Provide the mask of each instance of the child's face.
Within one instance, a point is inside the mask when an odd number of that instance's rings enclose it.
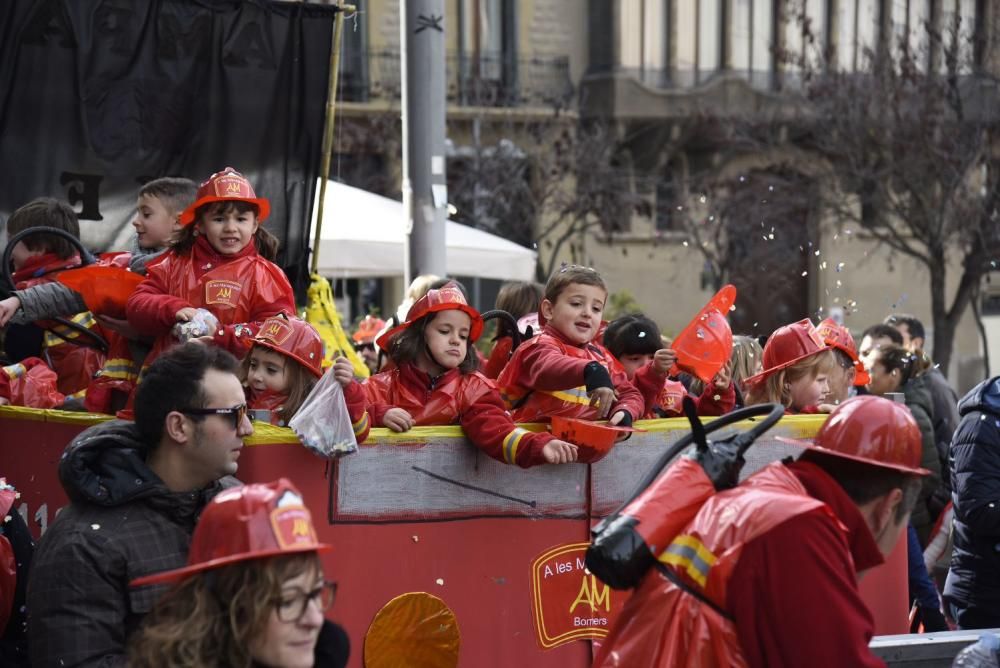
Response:
[[[282,355],[274,351],[258,345],[254,347],[250,353],[250,358],[247,379],[247,385],[257,392],[268,391],[279,393],[284,393],[288,391],[288,379],[285,365],[290,362]]]
[[[251,242],[259,224],[255,214],[251,211],[241,213],[234,209],[224,212],[220,210],[206,212],[198,223],[198,229],[204,235],[211,246],[222,255],[234,255],[239,253]]]
[[[29,250],[21,240],[13,248],[11,252],[11,258],[13,269],[16,271],[22,267],[33,257],[44,254],[44,251],[38,250]]]
[[[138,244],[141,249],[156,249],[166,246],[175,230],[179,227],[178,217],[176,213],[169,211],[159,198],[149,195],[140,195],[137,201],[137,212],[132,224],[136,231]]]
[[[433,362],[445,370],[457,368],[465,360],[468,350],[471,319],[465,312],[452,309],[438,312],[427,325],[424,331],[425,340]]]
[[[807,375],[798,379],[790,384],[791,406],[797,409],[818,405],[822,399],[829,393],[828,374],[820,373],[814,376]]]
[[[559,331],[572,342],[578,345],[583,345],[590,342],[597,336],[600,326],[607,294],[602,288],[590,285],[571,283],[559,294],[554,303],[546,299],[542,301],[541,312],[550,325]]]
[[[627,354],[618,359],[625,369],[629,379],[632,379],[637,371],[654,359],[654,354]]]

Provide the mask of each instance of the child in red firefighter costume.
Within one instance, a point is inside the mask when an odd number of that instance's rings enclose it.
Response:
[[[35,323],[46,330],[43,345],[43,357],[58,376],[58,390],[65,395],[78,395],[84,393],[95,372],[101,368],[106,358],[105,353],[86,345],[82,334],[53,321],[43,320]],[[63,271],[80,267],[82,262],[78,252],[69,241],[54,235],[39,234],[26,237],[12,248],[13,279],[17,290],[21,291],[55,281]],[[79,225],[76,214],[67,204],[51,198],[38,198],[19,208],[11,216],[7,224],[8,235],[12,236],[32,227],[45,226],[60,229],[79,239]],[[99,325],[91,312],[84,309],[69,319],[108,340],[111,334]],[[12,297],[4,302],[18,298]]]
[[[682,382],[670,378],[667,373],[677,360],[674,351],[662,345],[659,329],[655,322],[639,313],[619,318],[609,324],[604,334],[604,342],[609,351],[620,361],[630,379],[646,400],[644,419],[678,417],[683,416],[682,399],[689,394]],[[719,416],[732,411],[735,405],[735,391],[726,365],[716,376],[713,383],[707,385],[699,397],[693,397],[699,416]]]
[[[623,367],[606,348],[596,342],[602,327],[602,316],[607,294],[606,284],[594,269],[569,264],[556,272],[547,282],[538,318],[545,323],[540,335],[522,343],[496,381],[517,422],[549,421],[554,415],[593,420],[609,418],[611,424],[629,426],[645,413],[645,402],[641,393],[631,384]]]
[[[772,463],[734,488],[716,493],[702,471],[703,484],[671,488],[671,493],[690,498],[674,503],[675,515],[662,518],[663,523],[678,522],[672,540],[654,552],[659,565],[647,571],[599,651],[595,668],[744,666],[774,668],[808,666],[884,666],[867,648],[873,633],[873,619],[857,591],[858,573],[880,564],[899,541],[927,470],[920,468],[920,431],[906,407],[878,397],[865,396],[848,400],[835,409],[811,443],[795,442],[807,450],[799,461]],[[674,466],[699,466],[686,459]]]
[[[819,323],[817,329],[820,335],[831,349],[836,362],[830,375],[829,383],[830,391],[824,402],[831,408],[852,396],[852,388],[866,386],[870,380],[870,376],[859,358],[856,344],[849,330],[831,318],[827,318]]]
[[[517,323],[520,330],[521,319],[532,314],[536,314],[542,297],[542,288],[537,282],[511,282],[503,285],[498,292],[494,308],[508,312]],[[513,332],[509,331],[510,323],[499,320],[493,346],[482,370],[483,374],[489,378],[496,379],[511,357],[513,345]],[[526,332],[520,331],[521,338],[525,338]],[[537,333],[537,326],[532,332]]]
[[[290,318],[282,314],[265,320],[253,342],[253,347],[243,361],[241,373],[245,387],[248,410],[270,410],[270,424],[285,427],[299,409],[323,372],[324,348],[323,341],[312,325],[299,318]],[[339,382],[345,368],[349,375],[346,383],[341,382],[350,416],[360,443],[368,433],[365,392],[353,376],[353,368],[346,358],[338,357],[334,364],[334,376]]]
[[[830,348],[808,318],[794,323],[780,327],[771,334],[763,350],[763,372],[745,380],[748,391],[747,404],[778,403],[783,405],[788,413],[824,413],[819,406],[829,392],[829,375],[836,363]]]
[[[517,426],[510,417],[494,384],[477,371],[478,359],[472,344],[482,335],[483,323],[479,313],[469,305],[457,285],[450,283],[439,289],[431,289],[410,308],[405,322],[382,335],[377,342],[396,364],[395,368],[370,377],[364,384],[369,404],[369,412],[376,426],[384,426],[400,433],[416,426],[460,424],[468,437],[475,445],[498,461],[528,467],[539,464],[572,462],[577,459],[577,447],[546,433],[531,432]]]
[[[277,250],[277,240],[260,225],[269,215],[269,200],[257,198],[248,180],[229,166],[224,171],[214,174],[199,187],[197,199],[180,217],[181,231],[172,249],[147,266],[147,279],[137,287],[127,303],[128,321],[139,333],[157,339],[143,366],[148,366],[159,354],[177,342],[171,332],[175,324],[191,321],[199,309],[208,310],[218,319],[218,326],[202,340],[227,349],[242,360],[264,319],[279,313],[295,313],[293,290],[281,268],[273,263]]]

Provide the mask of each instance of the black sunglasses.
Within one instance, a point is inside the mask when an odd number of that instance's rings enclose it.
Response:
[[[208,416],[213,415],[228,416],[231,420],[233,429],[238,430],[243,420],[247,414],[247,405],[245,403],[229,408],[191,408],[178,410],[181,414],[196,416]]]

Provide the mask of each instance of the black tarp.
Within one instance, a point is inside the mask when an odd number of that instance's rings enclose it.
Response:
[[[265,225],[283,242],[280,262],[300,290],[306,277],[309,222],[319,168],[333,20],[337,9],[329,6],[259,0],[2,0],[0,8],[0,219],[35,196],[53,196],[69,201],[79,213],[85,243],[100,250],[125,247],[139,184],[162,175],[186,176],[200,182],[229,164],[247,175],[259,196],[270,198],[272,214]]]

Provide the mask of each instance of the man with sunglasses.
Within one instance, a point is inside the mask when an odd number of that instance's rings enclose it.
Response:
[[[71,502],[45,532],[34,557],[28,587],[28,627],[31,662],[35,667],[111,666],[124,665],[125,646],[130,635],[163,592],[163,585],[129,590],[131,579],[184,566],[196,520],[205,504],[222,489],[240,484],[235,478],[244,439],[254,432],[246,413],[243,389],[237,376],[238,361],[224,349],[193,343],[177,346],[154,361],[138,387],[135,405],[136,423],[113,420],[84,430],[67,448],[59,463],[60,480]]]

